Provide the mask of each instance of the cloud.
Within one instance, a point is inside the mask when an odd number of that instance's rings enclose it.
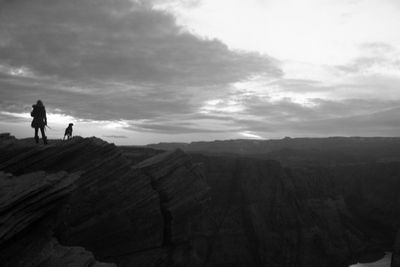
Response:
[[[346,74],[355,75],[377,75],[396,76],[400,76],[400,52],[393,46],[387,43],[379,42],[368,42],[360,45],[360,56],[356,57],[350,62],[344,65],[337,66],[337,69],[341,71]]]
[[[179,114],[171,116],[135,121],[127,121],[127,126],[124,128],[138,132],[153,133],[172,134],[207,134],[218,133],[237,132],[243,129],[241,126],[236,124],[231,115],[213,115],[193,113],[189,114]]]
[[[44,0],[35,2],[24,0],[16,1],[0,1],[0,98],[0,109],[5,111],[28,110],[32,102],[42,98],[49,111],[59,110],[68,115],[83,119],[96,120],[139,120],[157,118],[167,119],[172,114],[192,113],[197,110],[205,95],[213,94],[214,90],[223,91],[233,82],[244,80],[255,74],[279,78],[282,74],[277,60],[256,53],[233,51],[220,41],[200,38],[187,32],[176,24],[173,16],[163,11],[152,9],[153,1],[105,0],[90,0],[78,1]],[[188,6],[196,1],[187,1]]]
[[[365,43],[360,46],[360,54],[348,63],[337,66],[326,66],[297,62],[287,64],[264,54],[233,50],[220,40],[203,38],[178,25],[175,17],[163,8],[155,8],[154,5],[183,6],[187,9],[196,9],[203,2],[196,0],[178,1],[88,0],[80,1],[42,0],[36,1],[20,0],[10,1],[0,0],[0,117],[7,122],[26,122],[25,117],[19,117],[14,114],[29,114],[32,105],[38,98],[43,100],[49,113],[75,119],[80,122],[76,130],[87,125],[86,132],[93,134],[100,130],[105,138],[132,140],[131,132],[149,136],[155,134],[196,136],[200,139],[212,136],[264,138],[291,135],[328,135],[335,133],[351,134],[363,131],[370,133],[393,133],[397,122],[395,115],[398,106],[400,77],[399,72],[400,61],[399,51],[388,43]]]
[[[2,16],[0,17],[2,42],[0,46],[0,56],[2,63],[17,68],[27,68],[38,74],[87,83],[92,83],[98,81],[109,81],[128,82],[138,84],[152,84],[195,85],[222,84],[245,78],[253,73],[267,73],[273,75],[281,75],[271,58],[253,53],[244,53],[230,51],[224,44],[217,40],[204,40],[186,32],[175,24],[173,16],[161,11],[157,11],[144,5],[123,0],[108,1],[104,0],[67,1],[55,0],[34,2],[27,1],[2,1]]]
[[[276,137],[288,135],[297,136],[320,136],[343,135],[358,135],[369,136],[373,135],[394,136],[398,134],[400,122],[398,115],[400,108],[400,101],[396,100],[374,100],[358,99],[334,100],[312,99],[315,105],[310,107],[299,104],[288,99],[272,102],[254,97],[247,106],[247,114],[256,114],[258,115],[250,119],[242,119],[244,116],[237,116],[236,122],[253,133],[260,135],[272,137]]]

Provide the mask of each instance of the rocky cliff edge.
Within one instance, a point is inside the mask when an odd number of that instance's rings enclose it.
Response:
[[[192,163],[190,157],[180,150],[164,153],[147,159],[135,165],[114,145],[95,138],[77,138],[62,142],[54,142],[47,146],[35,146],[28,142],[9,138],[1,138],[0,143],[0,171],[4,172],[1,177],[5,192],[0,199],[0,239],[8,244],[1,247],[4,266],[67,266],[63,259],[69,258],[82,259],[73,266],[102,266],[93,257],[92,252],[98,260],[117,263],[118,266],[187,265],[196,260],[196,252],[192,250],[190,245],[193,224],[201,213],[208,200],[208,190],[201,165]],[[31,263],[19,259],[21,248],[37,242],[41,243],[42,250],[33,249],[31,253],[25,253]],[[50,255],[35,261],[37,255]]]

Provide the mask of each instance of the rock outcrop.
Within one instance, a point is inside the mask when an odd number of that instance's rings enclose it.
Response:
[[[13,136],[9,134],[11,133],[0,133],[0,141],[12,141],[10,140],[14,141],[16,138]]]
[[[62,170],[71,173],[79,172],[80,176],[74,183],[75,188],[70,194],[65,206],[58,214],[55,235],[64,246],[81,246],[93,252],[96,258],[102,261],[114,262],[121,266],[161,266],[181,264],[186,265],[192,260],[194,253],[190,248],[192,224],[200,213],[208,199],[208,190],[200,166],[191,164],[190,157],[180,151],[166,153],[147,160],[135,166],[116,146],[95,138],[81,138],[77,137],[65,142],[54,142],[47,146],[34,146],[18,142],[0,144],[0,170],[19,175],[42,170],[51,173]]]
[[[75,267],[97,266],[112,267],[112,264],[105,264],[97,262],[91,253],[79,247],[68,247],[62,246],[53,238],[51,238],[51,225],[54,225],[55,211],[61,207],[65,199],[74,188],[74,183],[80,176],[76,174],[68,174],[65,172],[61,172],[53,174],[47,174],[43,172],[39,172],[15,176],[0,171],[0,266],[11,267],[32,267],[39,266],[43,267],[62,266],[77,266]]]
[[[72,190],[74,181],[79,177],[76,175],[69,175],[64,172],[48,175],[43,172],[32,173],[15,177],[11,175],[0,172],[0,246],[13,237],[46,215],[52,210],[58,206],[61,199],[65,198]]]

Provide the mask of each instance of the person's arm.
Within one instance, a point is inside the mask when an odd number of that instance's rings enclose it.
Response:
[[[47,125],[47,121],[46,110],[44,110],[44,119],[45,125]]]

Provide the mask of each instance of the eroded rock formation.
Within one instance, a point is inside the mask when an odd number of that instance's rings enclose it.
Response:
[[[208,236],[203,243],[206,261],[205,266],[291,266],[295,267],[304,266],[348,266],[348,261],[351,256],[363,250],[364,234],[358,230],[354,219],[348,209],[343,197],[336,189],[331,176],[325,169],[285,169],[275,161],[240,158],[216,157],[193,155],[195,161],[204,162],[207,180],[211,188],[212,196],[209,212],[202,223],[203,236]]]
[[[51,238],[51,227],[54,226],[56,215],[56,210],[60,208],[65,199],[74,188],[74,183],[80,176],[76,174],[68,174],[65,172],[60,172],[52,174],[47,174],[42,171],[16,176],[0,172],[0,266],[11,267],[32,267],[39,266],[43,267],[62,266],[72,266],[81,267],[88,266],[97,266],[112,267],[112,264],[105,264],[97,262],[91,253],[80,247],[70,247],[62,246],[53,238]]]
[[[66,142],[54,142],[47,146],[33,146],[20,141],[0,143],[0,170],[19,175],[42,170],[52,173],[62,170],[71,173],[79,173],[79,178],[74,182],[75,188],[69,195],[68,200],[58,214],[55,235],[63,245],[74,246],[81,246],[93,252],[97,259],[116,263],[120,266],[144,265],[149,266],[156,266],[180,264],[187,265],[195,255],[190,246],[192,221],[200,214],[208,198],[208,189],[199,165],[193,165],[189,157],[181,151],[169,152],[144,161],[139,165],[133,166],[132,161],[125,157],[116,146],[95,138],[74,138]]]
[[[77,179],[78,175],[69,175],[64,172],[48,175],[43,172],[32,173],[15,177],[10,174],[6,174],[0,171],[0,220],[1,224],[0,233],[0,246],[4,243],[44,216],[59,205],[59,201],[71,192],[73,188],[73,184]]]
[[[311,166],[284,168],[277,161],[233,156],[207,156],[196,154],[189,156],[178,149],[165,153],[147,148],[124,147],[120,149],[97,138],[74,138],[65,142],[53,142],[48,146],[37,146],[26,140],[21,141],[6,137],[0,144],[0,170],[21,176],[43,170],[50,175],[60,175],[61,170],[69,178],[71,173],[77,176],[68,191],[68,198],[57,204],[57,212],[49,210],[48,214],[52,219],[38,220],[35,228],[23,230],[19,236],[23,239],[11,247],[16,251],[23,248],[17,244],[26,244],[33,240],[40,245],[42,254],[49,255],[46,266],[57,265],[65,259],[78,259],[78,263],[99,264],[93,259],[115,263],[119,266],[204,266],[340,267],[356,261],[365,253],[376,253],[391,249],[400,220],[399,199],[398,193],[400,170],[396,163],[358,164],[349,164],[332,168]],[[26,257],[32,259],[39,253],[33,249]],[[398,255],[396,242],[393,257]],[[13,256],[9,249],[5,255]],[[16,242],[13,237],[6,242]]]

